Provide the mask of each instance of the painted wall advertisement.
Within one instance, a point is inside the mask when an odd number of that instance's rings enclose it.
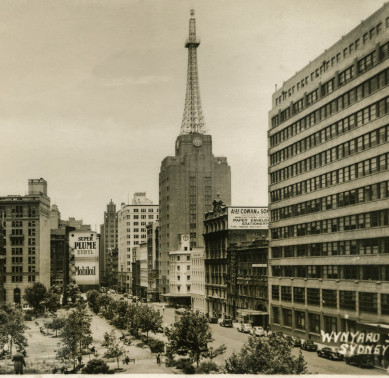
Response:
[[[268,217],[268,207],[238,207],[228,206],[228,229],[268,229],[269,220]]]
[[[99,242],[97,238],[97,233],[92,231],[72,231],[69,236],[70,255],[74,254],[74,266],[72,270],[75,280],[78,285],[99,285]]]

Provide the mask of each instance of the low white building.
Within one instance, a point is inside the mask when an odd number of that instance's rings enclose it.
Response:
[[[169,293],[165,294],[161,294],[172,304],[190,306],[191,290],[191,260],[190,239],[188,235],[179,235],[180,240],[179,243],[179,249],[175,251],[169,251]]]

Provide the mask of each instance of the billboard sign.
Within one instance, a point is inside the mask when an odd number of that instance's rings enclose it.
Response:
[[[228,229],[232,230],[237,229],[242,229],[240,230],[249,229],[262,229],[267,230],[269,222],[268,215],[268,207],[242,207],[228,206]]]
[[[75,281],[79,285],[99,285],[99,245],[96,232],[90,231],[74,231],[69,234],[69,239],[70,255],[74,255],[74,269],[72,269]]]

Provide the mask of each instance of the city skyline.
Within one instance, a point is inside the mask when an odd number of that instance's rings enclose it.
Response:
[[[184,47],[190,8],[196,8],[197,34],[202,42],[198,55],[200,86],[205,122],[214,142],[214,154],[227,156],[232,172],[232,205],[267,205],[267,118],[274,86],[280,78],[287,78],[336,41],[382,5],[382,1],[318,1],[313,8],[310,1],[247,1],[243,4],[235,1],[215,1],[210,4],[205,1],[114,1],[108,3],[97,1],[42,2],[2,2],[2,22],[3,44],[0,50],[2,65],[0,72],[3,88],[0,98],[2,138],[0,144],[0,158],[4,163],[4,179],[0,189],[0,195],[25,194],[26,179],[42,177],[48,182],[48,193],[52,204],[57,204],[64,220],[71,216],[97,227],[102,223],[104,209],[111,198],[119,206],[136,192],[144,192],[158,205],[158,172],[163,156],[174,154],[174,141],[180,130],[184,105],[187,53]]]

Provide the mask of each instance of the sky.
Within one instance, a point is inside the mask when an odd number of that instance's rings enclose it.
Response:
[[[111,199],[118,205],[130,202],[135,192],[144,192],[158,205],[158,177],[161,161],[167,156],[174,156],[175,139],[179,135],[184,108],[186,86],[187,52],[185,48],[191,7],[195,9],[197,34],[201,41],[198,51],[198,63],[201,99],[205,122],[213,140],[214,156],[226,156],[232,172],[232,206],[266,206],[268,201],[267,188],[267,142],[268,114],[275,85],[280,85],[383,5],[383,0],[83,0],[1,0],[0,5],[0,195],[27,194],[28,179],[43,177],[48,183],[48,195],[59,208],[62,220],[74,217],[99,229],[107,205]]]

